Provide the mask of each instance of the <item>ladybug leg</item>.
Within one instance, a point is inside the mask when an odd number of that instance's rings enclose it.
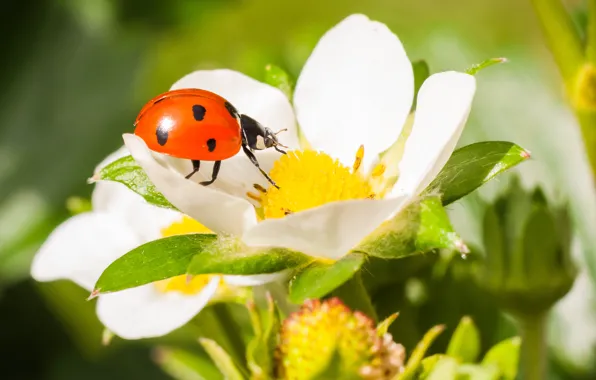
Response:
[[[193,176],[193,175],[199,171],[200,167],[201,160],[192,160],[193,170],[193,171],[189,174],[184,178],[188,179]]]
[[[244,152],[250,160],[259,170],[266,179],[274,186],[279,189],[280,188],[276,184],[269,176],[266,172],[262,170],[258,162],[258,161],[252,151],[244,144],[242,144],[242,148]]]
[[[218,175],[221,165],[221,161],[215,161],[213,168],[211,180],[207,181],[200,182],[201,185],[206,186],[207,186],[213,183],[216,179]]]

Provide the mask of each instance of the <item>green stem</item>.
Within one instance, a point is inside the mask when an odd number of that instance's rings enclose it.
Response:
[[[231,315],[225,304],[215,304],[201,311],[194,320],[194,325],[198,327],[200,332],[201,337],[212,339],[220,345],[230,356],[234,362],[241,370],[246,371],[245,346],[238,327]]]
[[[578,76],[587,61],[596,65],[596,0],[590,0],[588,5],[589,21],[587,33],[587,44],[585,50],[580,36],[569,14],[560,0],[530,0],[533,6],[550,50],[553,55],[564,81],[569,100],[579,122],[586,151],[594,177],[596,177],[596,108],[594,104],[595,95],[593,74],[588,75],[578,89]],[[578,104],[578,98],[587,102],[589,106]]]
[[[376,322],[378,322],[378,317],[375,310],[368,293],[364,286],[360,272],[357,272],[353,277],[333,292],[333,295],[340,298],[345,304],[353,310],[358,310],[365,314]]]
[[[588,0],[588,25],[586,37],[586,57],[589,62],[596,64],[596,0]]]
[[[573,87],[576,75],[584,59],[582,43],[581,39],[571,18],[560,0],[530,0],[533,6],[540,23],[549,47],[555,59],[567,87],[568,91],[573,91]]]
[[[521,331],[522,341],[520,364],[520,369],[521,379],[528,380],[541,380],[546,378],[547,360],[546,329],[547,313],[543,313],[535,316],[524,316],[519,318]]]

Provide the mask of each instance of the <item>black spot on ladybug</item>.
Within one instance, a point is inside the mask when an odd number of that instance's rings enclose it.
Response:
[[[159,126],[156,130],[157,141],[159,145],[164,146],[167,142],[169,133],[168,129],[163,127],[164,126]]]
[[[234,106],[231,103],[227,102],[226,101],[224,105],[225,107],[233,118],[238,118],[238,112]]]
[[[206,109],[204,106],[200,105],[193,105],[192,107],[194,119],[197,121],[202,121],[204,118],[206,113]]]
[[[216,140],[212,138],[208,140],[207,141],[207,145],[209,152],[213,152],[215,150],[216,146]]]

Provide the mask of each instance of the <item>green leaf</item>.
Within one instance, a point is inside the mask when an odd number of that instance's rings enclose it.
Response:
[[[421,87],[424,82],[430,75],[430,69],[427,62],[424,60],[420,60],[412,62],[412,67],[414,75],[414,86],[415,90],[414,95],[414,99],[412,109],[416,109],[417,95]]]
[[[467,74],[474,75],[478,73],[480,71],[484,69],[494,65],[508,62],[509,61],[505,58],[493,58],[484,61],[478,64],[476,64],[467,69],[466,72]]]
[[[488,365],[493,364],[497,366],[504,380],[512,380],[516,379],[517,375],[521,343],[521,339],[518,337],[512,337],[496,344],[487,352],[482,361],[482,365]]]
[[[418,376],[419,380],[427,379],[437,363],[443,358],[447,356],[443,354],[436,354],[431,356],[430,356],[423,359],[420,364],[420,368]]]
[[[350,279],[360,268],[365,260],[365,254],[352,252],[335,262],[330,263],[319,261],[315,261],[300,269],[293,277],[290,281],[289,288],[289,297],[292,302],[297,303],[302,303],[307,299],[320,298],[326,295]]]
[[[399,313],[394,313],[378,324],[376,328],[378,336],[382,336],[386,334],[388,330],[391,325],[395,320],[398,317]]]
[[[437,325],[432,328],[425,334],[420,342],[416,346],[406,364],[404,371],[395,378],[399,380],[414,379],[418,371],[425,354],[428,349],[436,339],[444,330],[444,325]]]
[[[255,333],[255,337],[252,339],[247,348],[247,361],[252,375],[251,380],[264,380],[272,378],[274,367],[274,356],[275,350],[278,344],[278,334],[280,327],[280,320],[278,311],[272,297],[267,293],[267,302],[268,306],[266,315],[262,318],[252,301],[248,306]]]
[[[438,197],[428,197],[410,205],[393,219],[383,224],[363,241],[355,250],[372,256],[384,258],[398,258],[418,253],[422,253],[437,249],[445,249],[467,253],[467,248],[460,237],[455,232],[450,222],[447,214]]]
[[[480,336],[478,331],[471,318],[464,316],[461,320],[452,336],[447,349],[446,354],[451,357],[457,358],[460,362],[467,363],[473,363],[477,358],[480,352]]]
[[[197,355],[187,350],[176,348],[162,347],[158,347],[154,352],[153,358],[156,363],[162,370],[173,378],[179,380],[219,380],[224,378],[217,368],[205,357]]]
[[[434,366],[432,371],[428,374],[427,380],[456,380],[458,373],[458,363],[456,359],[448,357],[442,357]]]
[[[268,274],[298,267],[306,264],[312,261],[312,258],[301,253],[281,248],[261,249],[251,252],[244,251],[244,247],[232,242],[230,246],[220,246],[208,252],[202,252],[194,257],[188,266],[187,273],[195,275],[202,274],[252,275],[261,274]]]
[[[470,193],[499,174],[515,166],[530,157],[529,152],[515,144],[509,142],[489,141],[468,145],[456,150],[452,155],[442,170],[424,192],[426,194],[439,194],[442,199],[443,205],[447,205]]]
[[[108,293],[134,287],[180,275],[185,274],[193,256],[212,249],[217,239],[217,235],[207,234],[189,234],[169,237],[149,242],[134,249],[122,256],[105,269],[96,284],[94,293]]]
[[[284,70],[277,66],[270,64],[265,67],[265,78],[264,82],[272,86],[277,88],[283,92],[291,102],[293,94],[293,85],[291,77]]]
[[[203,338],[199,338],[200,343],[223,375],[226,380],[244,380],[244,377],[241,372],[236,366],[230,356],[214,341],[209,339]]]
[[[91,180],[93,181],[104,180],[117,182],[123,184],[130,189],[141,196],[149,203],[157,206],[176,210],[176,208],[157,190],[144,171],[136,162],[132,156],[125,156],[109,164],[100,170]]]
[[[500,380],[501,378],[499,371],[497,367],[493,365],[485,365],[464,364],[458,366],[457,370],[458,378],[466,379],[481,380]]]

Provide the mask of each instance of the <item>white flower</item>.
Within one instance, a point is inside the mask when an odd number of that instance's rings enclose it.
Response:
[[[54,230],[36,254],[31,269],[32,277],[38,281],[51,281],[61,279],[70,279],[90,292],[105,268],[119,257],[143,243],[180,232],[209,232],[195,221],[178,212],[149,205],[141,197],[120,184],[112,182],[98,182],[92,194],[93,211],[79,214],[68,219]],[[270,276],[198,276],[188,282],[184,275],[170,279],[100,296],[97,303],[97,314],[102,323],[112,332],[125,339],[135,339],[162,336],[188,323],[212,298],[221,284],[243,286],[252,286],[275,280]],[[123,148],[111,155],[99,165],[96,170],[123,156],[128,155],[128,151]]]
[[[180,79],[172,88],[200,88],[215,92],[226,98],[242,113],[252,117],[273,130],[289,129],[278,135],[280,141],[294,151],[284,156],[271,149],[256,153],[261,166],[270,173],[281,189],[269,188],[266,193],[254,194],[254,184],[269,186],[263,177],[242,153],[223,162],[219,177],[212,186],[204,187],[196,183],[210,178],[212,166],[206,163],[190,181],[183,177],[191,171],[191,161],[176,159],[150,151],[143,140],[132,134],[124,135],[125,144],[155,185],[173,205],[215,232],[239,236],[246,245],[254,247],[286,247],[320,258],[339,259],[388,219],[395,215],[420,194],[440,171],[454,150],[469,113],[476,86],[474,76],[456,72],[445,72],[431,75],[419,91],[414,121],[402,152],[396,156],[381,154],[394,145],[410,114],[414,90],[412,67],[400,41],[385,25],[360,15],[352,15],[327,32],[321,39],[302,70],[294,94],[294,109],[281,91],[230,70],[196,71]],[[298,143],[296,118],[308,145]],[[260,222],[255,206],[266,216]],[[306,151],[301,149],[310,148],[318,152]]]

